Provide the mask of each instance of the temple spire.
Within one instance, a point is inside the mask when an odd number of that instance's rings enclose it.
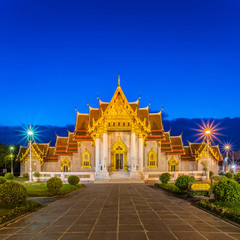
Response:
[[[120,74],[118,74],[118,86],[120,86]]]

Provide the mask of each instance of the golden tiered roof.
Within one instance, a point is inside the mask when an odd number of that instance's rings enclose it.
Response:
[[[199,159],[204,157],[205,159],[206,155],[207,149],[207,144],[204,140],[202,143],[194,143],[188,142],[188,145],[190,146],[184,146],[185,154],[186,155],[181,156],[181,160],[184,161],[193,161],[198,162]],[[218,145],[215,146],[209,146],[209,157],[215,160],[216,161],[222,161],[223,159]]]
[[[94,143],[96,137],[104,132],[119,131],[131,131],[144,138],[144,142],[151,141],[157,141],[162,151],[169,155],[181,155],[181,159],[184,161],[197,161],[206,147],[206,143],[189,143],[189,146],[183,146],[182,135],[176,136],[171,136],[170,131],[166,132],[165,133],[162,121],[162,110],[157,113],[149,113],[149,106],[142,108],[139,107],[139,99],[134,102],[129,102],[125,96],[120,85],[119,84],[110,102],[104,102],[99,99],[99,108],[93,108],[89,106],[89,113],[80,113],[76,110],[76,123],[74,132],[68,132],[68,136],[66,137],[57,136],[55,147],[50,147],[49,144],[39,144],[33,143],[33,146],[37,155],[42,162],[47,161],[56,161],[58,156],[72,155],[73,153],[77,153],[78,147],[78,142],[85,141],[90,141]],[[217,160],[223,160],[218,146],[212,146],[210,152],[210,154]],[[20,161],[22,161],[26,158],[29,147],[20,147],[19,156]]]

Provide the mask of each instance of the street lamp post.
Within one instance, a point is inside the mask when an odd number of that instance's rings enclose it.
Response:
[[[32,181],[32,154],[31,147],[33,139],[33,131],[31,125],[30,127],[27,131],[28,136],[28,140],[30,149],[30,161],[29,166],[30,164],[29,169],[29,181]]]
[[[205,131],[205,135],[207,142],[207,161],[209,165],[209,148],[211,133],[211,131],[208,127]],[[206,177],[208,181],[209,179],[209,169],[207,172],[207,176]],[[211,172],[213,167],[212,164],[212,160],[211,162]]]
[[[228,160],[229,156],[230,146],[231,145],[227,144],[224,146],[224,148],[226,152],[226,162],[224,162],[224,169],[225,171],[223,172],[227,172],[228,170]]]
[[[10,153],[11,167],[11,173],[14,174],[13,169],[13,156],[12,151],[13,153],[14,147],[12,146],[10,146]]]

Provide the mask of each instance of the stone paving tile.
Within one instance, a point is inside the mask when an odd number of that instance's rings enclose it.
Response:
[[[46,207],[0,229],[0,239],[28,240],[29,239],[44,240],[80,239],[89,240],[109,240],[128,240],[135,239],[139,240],[170,239],[196,240],[205,239],[215,239],[219,240],[226,239],[240,239],[240,228],[232,225],[191,205],[187,202],[169,195],[162,191],[142,184],[92,184],[76,192],[51,204]]]
[[[173,234],[178,238],[176,239],[183,240],[199,240],[206,239],[206,238],[197,232],[175,232],[174,230]]]

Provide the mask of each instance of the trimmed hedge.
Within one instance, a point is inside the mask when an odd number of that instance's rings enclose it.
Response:
[[[186,192],[187,191],[182,191],[177,187],[173,184],[163,184],[155,183],[154,187],[155,186],[162,189],[167,190],[165,191],[169,192],[173,194],[185,194]]]
[[[160,181],[164,184],[166,184],[170,181],[171,175],[168,173],[164,173],[159,176]]]
[[[22,185],[18,183],[14,182],[7,182],[5,183],[0,185],[0,200],[3,205],[7,208],[13,208],[20,205],[25,203],[26,201],[27,196],[27,192],[26,188]]]
[[[2,184],[6,182],[6,178],[2,176],[0,176],[0,184]]]
[[[180,190],[184,190],[183,191],[188,189],[188,179],[190,183],[192,183],[196,180],[193,179],[195,178],[187,175],[182,175],[180,176],[176,179],[175,184]]]
[[[34,201],[26,200],[28,201],[24,204],[26,205],[16,207],[8,211],[4,216],[0,216],[0,224],[1,224],[14,218],[23,214],[27,212],[31,212],[38,208],[42,206],[43,205],[39,203]]]
[[[209,176],[210,178],[214,176],[214,172],[213,171],[209,171]]]
[[[215,200],[226,202],[230,202],[240,200],[240,187],[238,183],[232,180],[227,178],[223,178],[223,179],[218,182],[218,183],[214,185],[213,189],[214,197]]]
[[[80,180],[78,176],[74,175],[72,175],[68,177],[68,183],[71,185],[77,185],[78,184]]]
[[[61,188],[63,186],[62,181],[60,178],[56,177],[51,177],[53,178],[48,179],[47,183],[47,187],[50,193],[57,194]]]
[[[29,180],[29,174],[28,173],[24,173],[23,176],[23,178],[28,178]]]
[[[240,213],[235,211],[236,210],[220,206],[214,204],[212,200],[202,200],[197,203],[199,206],[211,211],[211,212],[215,213],[220,216],[224,218],[226,218],[233,221],[237,223],[240,223]]]
[[[234,176],[235,181],[237,181],[240,185],[240,172],[238,173]]]
[[[33,173],[33,176],[37,178],[41,177],[40,176],[40,173],[36,171],[36,172]]]
[[[227,172],[225,175],[225,177],[230,178],[228,179],[233,179],[234,178],[234,174],[231,172]]]
[[[11,173],[6,173],[4,177],[8,180],[12,180],[14,177],[15,176]]]

